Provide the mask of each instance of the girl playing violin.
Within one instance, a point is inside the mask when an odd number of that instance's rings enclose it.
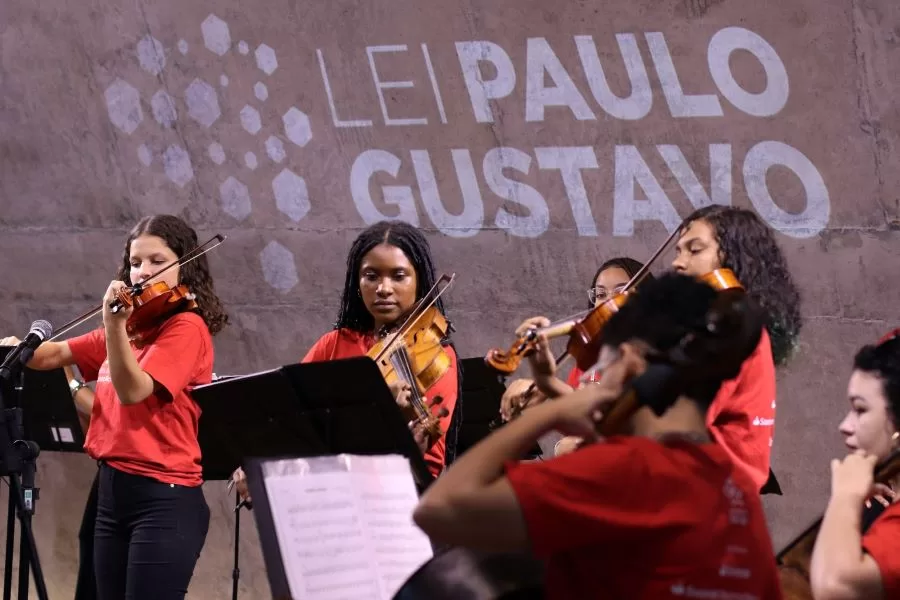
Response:
[[[197,438],[200,409],[185,391],[191,386],[211,382],[213,362],[212,335],[218,333],[228,320],[215,291],[205,256],[169,270],[155,279],[173,287],[183,283],[196,296],[197,310],[178,312],[142,333],[139,344],[129,338],[125,325],[135,311],[131,306],[114,313],[110,307],[121,290],[148,278],[198,245],[195,231],[177,216],[159,215],[142,219],[127,236],[120,270],[103,295],[103,328],[62,342],[43,342],[28,365],[35,369],[52,369],[75,364],[86,379],[97,381],[85,451],[100,463],[97,515],[95,524],[94,557],[98,596],[101,600],[138,599],[169,600],[184,598],[207,533],[210,513],[201,488],[200,450]]]
[[[716,205],[698,209],[684,220],[672,265],[676,272],[700,277],[720,268],[731,269],[748,294],[766,313],[766,327],[757,349],[747,360],[736,379],[725,382],[707,414],[708,425],[713,435],[762,489],[769,479],[771,447],[774,433],[776,398],[775,366],[785,364],[793,352],[801,327],[800,296],[772,231],[754,212],[745,209]]]
[[[527,356],[535,379],[519,379],[511,382],[501,401],[501,416],[508,418],[514,402],[521,401],[521,397],[533,382],[537,385],[526,400],[528,406],[533,406],[549,397],[554,398],[570,392],[579,386],[579,382],[582,372],[577,366],[573,366],[565,382],[556,377],[556,365],[546,336],[538,335],[536,351]],[[591,286],[587,291],[589,301],[588,309],[594,308],[621,292],[625,285],[644,265],[638,261],[628,257],[616,257],[606,261],[599,267],[591,281]],[[530,328],[540,328],[550,324],[549,318],[535,317],[522,323],[516,331],[516,335],[522,335]],[[654,277],[648,273],[641,283],[652,281]]]
[[[831,496],[821,524],[812,556],[810,571],[810,582],[815,600],[842,599],[874,600],[900,597],[900,555],[897,542],[900,537],[900,506],[893,491],[900,487],[900,477],[895,477],[885,485],[873,486],[873,468],[896,453],[900,444],[900,334],[900,329],[879,344],[865,346],[856,354],[847,392],[850,405],[848,413],[838,427],[851,454],[842,459],[831,462],[832,479]],[[875,492],[893,501],[866,531],[862,522],[864,504]]]
[[[436,276],[429,243],[419,229],[403,221],[381,221],[364,230],[352,244],[347,260],[347,272],[338,317],[333,330],[317,340],[301,362],[323,361],[364,356],[381,338],[383,334],[402,324],[409,311],[434,285]],[[451,360],[451,367],[425,394],[430,400],[441,400],[431,408],[434,415],[440,414],[442,436],[436,440],[424,440],[420,435],[416,436],[430,471],[435,477],[453,460],[455,452],[456,425],[451,423],[458,397],[461,380],[455,348],[448,338],[443,344]],[[395,398],[401,406],[409,402],[411,390],[408,384],[396,384],[391,388]],[[440,297],[435,305],[445,315],[443,303]]]
[[[608,364],[599,382],[529,410],[467,451],[423,494],[413,520],[436,542],[485,550],[530,552],[545,563],[546,597],[563,599],[612,598],[654,599],[676,597],[780,599],[781,595],[768,532],[757,488],[707,432],[705,413],[723,379],[732,376],[753,346],[728,330],[723,336],[727,349],[720,345],[699,353],[723,358],[714,365],[691,366],[691,381],[669,395],[651,391],[649,401],[663,401],[661,416],[646,406],[628,414],[616,434],[598,440],[597,414],[618,403],[631,379],[644,374],[650,357],[685,347],[683,341],[703,336],[717,291],[689,277],[670,273],[648,284],[608,320],[603,331],[600,363]],[[597,441],[576,452],[543,462],[516,462],[519,457],[550,429]]]

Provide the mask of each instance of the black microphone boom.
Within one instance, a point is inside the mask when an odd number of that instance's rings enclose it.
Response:
[[[37,320],[32,323],[30,331],[20,343],[11,351],[8,354],[0,367],[0,379],[9,379],[16,368],[27,363],[33,355],[35,350],[46,340],[52,336],[53,329],[51,324],[45,320]]]

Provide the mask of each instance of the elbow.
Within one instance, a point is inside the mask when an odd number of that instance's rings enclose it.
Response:
[[[446,503],[439,499],[434,499],[433,495],[426,494],[418,504],[413,513],[413,520],[416,525],[431,538],[441,539],[441,533],[445,528],[445,524],[448,520],[447,516],[450,511]]]
[[[122,389],[116,388],[116,394],[121,405],[135,405],[144,401],[151,394],[143,392],[144,390],[132,388],[128,388]]]

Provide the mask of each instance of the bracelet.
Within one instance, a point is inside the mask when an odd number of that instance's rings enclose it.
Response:
[[[69,387],[73,398],[76,396],[77,392],[83,388],[87,387],[87,384],[82,380],[78,379],[74,379],[69,382]]]

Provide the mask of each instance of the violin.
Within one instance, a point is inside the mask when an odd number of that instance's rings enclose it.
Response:
[[[149,283],[174,266],[183,266],[205,254],[225,241],[225,236],[218,234],[204,243],[199,245],[167,265],[143,281],[117,291],[116,297],[109,305],[111,312],[117,313],[124,309],[134,307],[126,322],[126,330],[131,340],[141,344],[153,330],[169,317],[179,312],[197,309],[196,297],[185,284],[171,287],[163,281]],[[48,341],[52,341],[103,311],[102,305],[85,313],[62,326]]]
[[[124,288],[119,291],[116,296],[117,303],[112,308],[112,312],[118,312],[125,308],[134,307],[133,311],[126,321],[126,331],[130,338],[136,341],[142,341],[145,335],[171,316],[182,311],[189,311],[198,309],[195,295],[191,293],[186,285],[181,285],[171,288],[164,282],[156,282],[146,286],[142,286],[136,294],[133,288]]]
[[[441,402],[443,398],[437,397],[428,402],[425,397],[426,392],[451,368],[451,360],[442,343],[453,327],[434,303],[452,285],[456,274],[449,276],[443,275],[422,299],[412,307],[409,314],[400,326],[393,329],[384,329],[379,332],[380,339],[366,354],[376,362],[388,386],[397,382],[407,383],[412,391],[407,417],[421,425],[424,429],[430,444],[435,443],[442,434],[439,418],[448,414],[445,408],[436,416],[431,409]]]
[[[555,360],[558,367],[566,357],[573,357],[580,369],[585,370],[594,364],[599,353],[599,345],[600,333],[607,322],[626,302],[632,289],[643,280],[653,263],[683,229],[679,227],[674,230],[653,255],[623,287],[621,292],[592,309],[577,314],[572,318],[541,328],[530,329],[522,335],[505,351],[498,348],[489,350],[484,360],[488,366],[504,375],[508,375],[517,370],[523,358],[534,351],[538,335],[542,334],[549,338],[568,335],[569,339],[564,353]]]
[[[819,517],[816,521],[780,551],[776,556],[784,600],[813,600],[810,580],[811,560],[818,534],[824,517]],[[900,450],[895,450],[875,468],[874,479],[875,483],[887,484],[900,474]]]

